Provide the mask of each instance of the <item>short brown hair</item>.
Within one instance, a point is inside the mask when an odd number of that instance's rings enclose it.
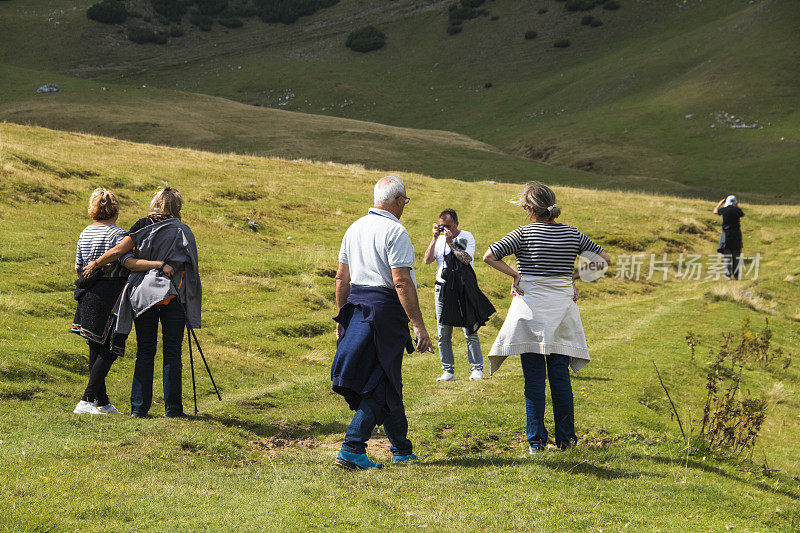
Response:
[[[453,221],[457,224],[458,224],[458,218],[457,214],[455,210],[451,208],[447,208],[442,211],[439,216],[439,219],[443,218],[446,215],[450,216]]]
[[[150,204],[151,214],[157,214],[168,215],[180,219],[180,212],[183,202],[181,195],[177,188],[166,186],[156,192]]]
[[[528,183],[517,202],[529,215],[535,214],[540,217],[548,217],[554,219],[558,217],[561,213],[561,209],[557,206],[555,193],[547,186],[537,182]]]
[[[107,220],[115,218],[119,212],[119,206],[116,197],[113,193],[102,187],[98,187],[93,192],[89,200],[88,213],[91,218],[96,221]]]

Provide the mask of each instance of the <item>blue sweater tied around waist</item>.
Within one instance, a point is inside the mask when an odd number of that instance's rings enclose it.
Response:
[[[357,410],[363,399],[370,403],[378,424],[382,423],[383,418],[394,409],[402,406],[402,385],[401,368],[404,349],[411,354],[414,350],[408,326],[409,320],[394,289],[382,287],[359,286],[353,285],[348,300],[334,320],[343,326],[344,331],[338,342],[337,349],[331,368],[332,387],[335,392],[343,396],[352,410]]]

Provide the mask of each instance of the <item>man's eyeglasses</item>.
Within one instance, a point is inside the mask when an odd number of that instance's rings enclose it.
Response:
[[[407,205],[411,200],[410,198],[404,195],[399,195],[395,197],[395,199],[402,198],[404,198],[404,204]]]

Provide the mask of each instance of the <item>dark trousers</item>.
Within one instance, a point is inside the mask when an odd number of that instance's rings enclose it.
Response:
[[[739,279],[740,273],[740,250],[730,251],[732,250],[726,250],[724,254],[726,267],[726,271],[727,275],[733,279]]]
[[[109,372],[111,367],[117,356],[110,351],[108,345],[102,345],[89,341],[89,364],[90,374],[89,381],[83,396],[81,400],[91,402],[96,400],[98,406],[104,406],[110,403],[107,393],[105,380]]]
[[[366,442],[371,436],[376,424],[376,417],[373,411],[372,402],[362,400],[346,433],[344,442],[342,446],[342,450],[358,454],[366,453]],[[407,438],[408,424],[404,408],[396,408],[383,420],[383,426],[391,445],[391,451],[393,455],[410,455],[412,451],[412,442]]]
[[[548,433],[544,423],[545,403],[545,379],[549,380],[555,424],[555,443],[560,449],[574,445],[577,441],[574,428],[574,407],[569,370],[569,357],[559,354],[544,355],[532,353],[525,353],[520,356],[525,380],[524,390],[527,416],[526,431],[529,444],[534,448],[543,448],[547,442]]]
[[[185,321],[183,309],[178,298],[174,298],[168,305],[155,305],[134,320],[137,340],[137,351],[131,395],[132,413],[144,416],[151,408],[153,392],[154,362],[157,346],[158,323],[161,322],[163,347],[163,388],[165,404],[165,415],[170,416],[183,416],[182,395],[182,371],[181,350]]]

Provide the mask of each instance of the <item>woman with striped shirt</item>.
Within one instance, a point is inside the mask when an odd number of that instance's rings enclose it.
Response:
[[[557,204],[555,195],[549,187],[534,182],[527,187],[518,201],[532,222],[516,229],[489,247],[483,259],[488,265],[513,278],[512,293],[514,297],[505,321],[488,356],[493,374],[508,356],[520,354],[525,382],[526,430],[530,454],[543,450],[547,442],[548,434],[544,424],[545,398],[545,377],[550,383],[555,423],[555,445],[562,450],[575,445],[577,441],[574,428],[574,410],[569,367],[577,372],[590,360],[577,302],[578,296],[573,281],[579,277],[574,267],[576,258],[579,254],[590,260],[594,266],[602,268],[610,262],[609,256],[601,247],[575,228],[555,222],[561,211]],[[517,257],[517,270],[512,269],[501,258],[513,254]]]
[[[91,414],[110,414],[118,412],[109,399],[106,389],[105,379],[115,359],[124,354],[126,336],[113,333],[114,319],[111,311],[125,284],[129,271],[119,262],[113,262],[89,277],[82,276],[84,267],[121,241],[125,235],[125,230],[115,225],[119,212],[118,203],[114,194],[104,188],[96,188],[90,197],[88,213],[94,221],[81,232],[77,243],[75,269],[79,277],[76,286],[75,296],[78,303],[71,330],[85,339],[89,347],[89,363],[90,377],[83,395],[73,412]]]

